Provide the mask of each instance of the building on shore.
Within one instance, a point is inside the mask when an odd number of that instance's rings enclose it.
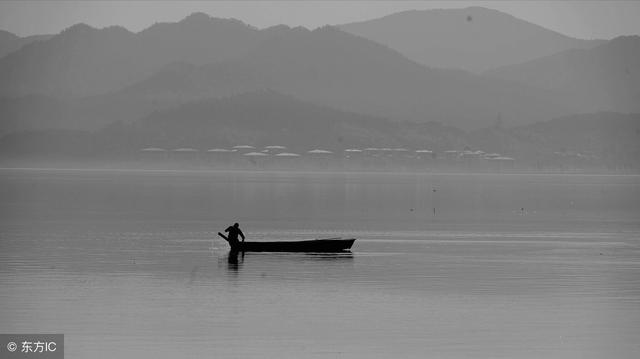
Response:
[[[254,146],[248,145],[237,145],[232,147],[232,149],[236,150],[239,154],[245,154],[247,153],[256,151],[256,149]]]
[[[417,170],[424,170],[429,169],[435,166],[436,160],[436,155],[434,151],[426,149],[415,150],[415,162]]]
[[[270,146],[265,146],[262,152],[272,154],[276,154],[280,153],[285,152],[287,148],[286,146],[278,145],[268,145]]]
[[[155,147],[148,147],[140,150],[140,159],[144,162],[162,162],[167,160],[168,156],[168,152],[166,149]]]
[[[182,164],[194,164],[198,161],[199,157],[199,150],[192,148],[178,148],[172,150],[170,155],[172,160]]]
[[[307,152],[307,156],[309,160],[308,164],[309,164],[311,168],[318,169],[328,169],[332,163],[334,158],[334,152],[329,150],[321,149],[314,149]]]
[[[286,152],[281,152],[273,156],[273,166],[277,169],[295,169],[300,167],[302,163],[301,162],[301,155],[296,153]]]
[[[252,168],[264,169],[268,162],[269,154],[262,152],[248,152],[241,155],[246,159],[246,163]]]
[[[234,156],[237,152],[237,150],[226,149],[222,148],[213,148],[206,151],[206,157],[207,163],[211,166],[216,167],[220,166],[221,167],[227,167],[233,164],[234,160]]]
[[[343,151],[342,168],[346,170],[360,170],[364,168],[364,151],[360,149],[354,148],[348,148]]]

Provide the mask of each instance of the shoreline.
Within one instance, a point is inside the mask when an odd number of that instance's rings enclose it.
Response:
[[[486,170],[482,171],[459,168],[448,166],[433,167],[421,169],[393,168],[370,168],[362,169],[333,167],[325,168],[304,167],[294,168],[283,168],[240,166],[162,166],[143,164],[133,162],[103,163],[96,162],[88,163],[69,162],[65,161],[52,163],[32,162],[6,162],[0,161],[0,171],[16,170],[29,171],[80,171],[95,172],[104,171],[154,173],[211,173],[226,172],[249,173],[303,173],[326,174],[332,173],[361,174],[380,174],[385,175],[389,174],[406,175],[410,174],[421,175],[528,175],[571,175],[626,176],[640,176],[640,171],[576,170],[555,170],[515,169],[496,171]]]

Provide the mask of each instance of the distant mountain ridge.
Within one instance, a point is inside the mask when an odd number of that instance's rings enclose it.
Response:
[[[72,124],[72,128],[95,129],[116,121],[131,121],[190,102],[269,89],[312,103],[340,110],[398,121],[427,122],[437,121],[467,130],[490,126],[497,122],[512,127],[586,111],[578,96],[553,88],[542,88],[533,84],[491,74],[475,75],[466,71],[425,67],[388,46],[329,26],[311,30],[281,25],[259,30],[237,20],[214,18],[197,12],[176,23],[159,23],[137,33],[115,26],[99,30],[83,24],[75,25],[48,40],[30,44],[0,59],[0,106],[12,109],[8,113],[22,115],[1,120],[0,131],[58,123]],[[484,9],[470,8],[480,12],[464,22],[484,21],[486,11],[501,18],[507,15]],[[51,113],[66,113],[64,122],[47,119],[47,108],[55,108]],[[66,105],[59,105],[44,98],[53,98]]]
[[[0,58],[19,49],[26,45],[36,41],[43,41],[48,39],[53,35],[36,35],[24,37],[20,37],[8,31],[0,30]]]
[[[227,148],[239,144],[249,144],[259,147],[276,144],[287,146],[287,151],[298,152],[316,148],[330,149],[339,154],[346,148],[384,147],[433,150],[442,162],[444,151],[468,148],[498,153],[516,158],[517,167],[547,171],[585,169],[600,171],[607,169],[627,171],[637,169],[640,164],[640,114],[626,114],[603,112],[567,116],[523,126],[508,128],[497,126],[467,132],[435,122],[423,123],[400,122],[332,109],[267,90],[227,97],[190,102],[164,111],[158,111],[131,123],[116,122],[98,131],[47,129],[14,132],[0,137],[0,160],[25,157],[45,160],[61,156],[71,159],[130,159],[137,156],[142,148],[155,147],[170,149],[187,147],[205,151],[212,148]],[[467,161],[457,160],[458,164],[466,168]]]
[[[442,68],[457,68],[475,72],[480,72],[502,66],[520,63],[573,48],[590,48],[601,43],[601,40],[584,40],[572,38],[495,10],[479,7],[470,7],[461,9],[412,10],[389,15],[376,19],[342,25],[338,26],[343,30],[389,46],[411,59],[427,66]]]
[[[510,153],[517,158],[538,166],[542,169],[569,163],[593,163],[613,169],[638,169],[640,164],[640,113],[628,114],[609,112],[596,112],[561,117],[514,128],[486,128],[469,134],[470,142],[475,146],[491,151]]]
[[[171,148],[184,146],[200,148],[219,147],[229,147],[241,143],[263,146],[270,144],[285,144],[293,150],[317,147],[334,149],[355,147],[388,146],[403,146],[407,145],[445,147],[458,145],[457,141],[464,137],[464,132],[437,124],[402,124],[384,119],[350,112],[341,111],[307,102],[269,90],[264,90],[223,98],[202,100],[188,103],[163,111],[156,112],[144,118],[134,122],[135,132],[144,140],[146,145],[165,146]],[[412,129],[414,141],[402,131],[407,128]]]
[[[231,26],[240,28],[247,35],[245,44],[253,44],[224,54],[234,58],[201,65],[178,61],[160,66],[161,60],[155,60],[159,70],[151,71],[151,61],[141,61],[124,55],[129,53],[136,54],[142,46],[135,35],[122,28],[115,27],[99,30],[83,25],[77,25],[45,43],[26,48],[5,58],[0,65],[10,63],[19,69],[26,68],[32,71],[10,71],[0,66],[0,73],[11,79],[18,90],[28,87],[53,97],[66,98],[74,104],[73,117],[88,124],[82,128],[93,128],[118,120],[129,121],[188,102],[214,97],[222,97],[259,90],[270,89],[307,101],[347,111],[398,120],[421,122],[437,121],[467,129],[491,125],[500,115],[508,125],[515,125],[571,113],[571,109],[543,91],[501,80],[474,75],[458,70],[429,69],[404,57],[388,47],[329,26],[311,31],[306,29],[278,26],[259,31],[231,20]],[[193,16],[169,27],[175,29],[185,25],[189,30],[216,21]],[[57,46],[69,49],[64,61],[50,63],[41,60],[59,53]],[[71,95],[89,95],[96,92],[105,94],[78,98]],[[184,51],[173,52],[169,45],[168,55],[180,54]],[[2,85],[13,87],[10,80]],[[236,38],[222,35],[220,39]],[[32,54],[25,59],[17,56]],[[57,68],[61,62],[66,69]],[[42,51],[46,56],[35,56]]]
[[[0,136],[10,132],[39,129],[44,129],[70,127],[74,126],[74,123],[69,123],[68,120],[75,117],[71,106],[67,103],[50,97],[38,95],[29,95],[17,98],[0,98]]]
[[[463,71],[430,69],[409,60],[388,47],[344,32],[330,26],[312,30],[280,28],[262,30],[277,33],[277,36],[269,36],[245,56],[230,61],[201,66],[173,65],[140,82],[110,96],[126,101],[136,100],[139,105],[145,101],[159,104],[165,101],[187,101],[202,98],[227,96],[249,91],[271,89],[311,102],[339,109],[393,119],[420,122],[437,121],[466,128],[475,128],[492,124],[500,114],[510,125],[530,122],[549,116],[548,118],[568,113],[569,109],[544,92],[509,82],[473,75]]]
[[[573,49],[537,59],[521,64],[508,66],[489,71],[486,75],[537,87],[543,89],[555,91],[579,105],[583,112],[590,112],[602,110],[622,112],[640,112],[640,36],[622,36],[611,40],[591,49]]]
[[[240,144],[250,144],[260,146],[279,144],[287,146],[289,151],[306,151],[313,147],[337,150],[356,147],[388,146],[392,147],[413,146],[421,148],[445,149],[464,146],[465,131],[437,123],[400,123],[381,118],[337,110],[307,102],[269,90],[263,90],[228,97],[203,99],[152,113],[145,117],[129,123],[116,122],[95,131],[66,130],[61,128],[27,129],[0,136],[0,158],[20,154],[32,154],[36,156],[45,156],[61,152],[76,158],[94,154],[112,156],[123,153],[129,156],[138,153],[141,148],[150,147],[174,148],[189,147],[204,150],[212,148],[227,148]]]
[[[138,33],[133,33],[121,27],[115,26],[97,30],[85,24],[74,25],[44,42],[22,48],[0,59],[0,95],[17,96],[36,93],[64,98],[86,96],[109,92],[124,87],[142,79],[167,64],[181,61],[196,64],[204,64],[233,58],[253,47],[258,40],[259,31],[237,20],[218,19],[197,12],[176,23],[160,23]]]

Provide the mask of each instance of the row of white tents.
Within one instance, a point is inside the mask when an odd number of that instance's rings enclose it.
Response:
[[[171,153],[196,154],[202,152],[212,154],[238,154],[249,157],[265,157],[269,156],[284,157],[300,157],[301,154],[290,152],[286,152],[287,147],[278,145],[266,146],[261,150],[256,149],[256,147],[248,145],[233,146],[231,149],[219,148],[215,148],[203,151],[193,148],[178,148],[170,150],[156,147],[151,147],[140,149],[144,153]],[[426,158],[435,156],[433,150],[423,149],[413,151],[405,148],[378,148],[370,147],[362,149],[351,148],[344,150],[345,157],[350,157],[362,154],[378,156],[387,156],[402,155],[409,156],[413,153],[417,156]],[[496,153],[486,153],[482,151],[465,151],[449,150],[443,152],[444,158],[452,160],[463,159],[479,159],[492,160],[513,161],[513,158],[500,155]],[[308,155],[323,156],[337,155],[334,151],[322,149],[313,149],[305,152]]]
[[[365,170],[377,168],[406,170],[413,169],[417,170],[431,168],[460,168],[470,170],[490,171],[514,168],[515,159],[495,153],[485,153],[481,151],[445,151],[436,153],[432,150],[424,149],[412,150],[404,148],[385,148],[369,147],[360,149],[356,148],[350,148],[338,151],[318,148],[302,151],[291,152],[284,146],[267,146],[259,148],[247,145],[241,145],[228,148],[212,148],[207,150],[185,147],[168,150],[163,148],[155,147],[149,147],[141,149],[141,160],[146,164],[171,162],[175,165],[194,166],[219,166],[223,168],[289,168],[293,169],[304,168],[345,169]]]
[[[250,157],[264,157],[272,155],[279,157],[297,157],[301,156],[300,154],[289,152],[270,153],[269,151],[264,151],[258,152],[254,151],[248,152],[242,152],[237,149],[230,149],[214,148],[203,152],[213,154],[231,154],[236,153]],[[171,152],[176,153],[189,153],[194,154],[202,152],[193,148],[180,148],[169,150],[153,147],[141,149],[141,152],[148,153],[167,153]],[[326,150],[316,149],[315,150],[307,151],[307,154],[333,154],[334,152]]]
[[[244,155],[255,156],[262,156],[272,154],[284,156],[299,156],[300,154],[289,152],[284,152],[288,149],[284,146],[265,146],[263,150],[259,151],[256,147],[247,145],[237,145],[239,146],[234,146],[230,149],[220,148],[215,148],[203,151],[193,148],[178,148],[169,150],[156,147],[150,147],[141,149],[140,152],[155,153],[167,153],[171,152],[180,153],[198,153],[202,152],[211,153],[240,153]],[[371,148],[359,149],[352,148],[343,150],[347,154],[385,152],[394,152],[398,153],[403,152],[410,152],[410,150],[403,148]],[[313,149],[305,152],[308,154],[325,155],[336,154],[332,151],[323,149]],[[430,154],[434,152],[430,150],[416,150],[415,153]]]

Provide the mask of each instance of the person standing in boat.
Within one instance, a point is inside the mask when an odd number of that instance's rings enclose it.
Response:
[[[239,234],[242,238],[243,243],[245,239],[245,236],[239,227],[239,223],[234,223],[234,225],[229,227],[224,231],[229,233],[227,237],[229,242],[232,246],[238,243],[239,242],[238,237]]]

